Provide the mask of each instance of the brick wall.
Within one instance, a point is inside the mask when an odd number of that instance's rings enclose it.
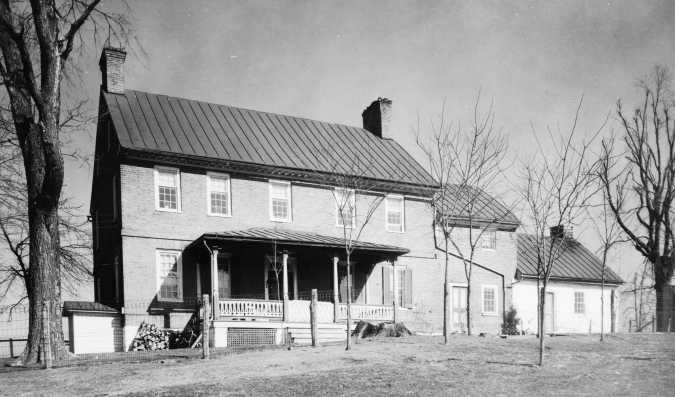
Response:
[[[206,170],[180,166],[181,213],[155,211],[154,166],[146,163],[126,162],[120,166],[120,184],[122,215],[122,251],[124,255],[124,280],[125,302],[156,302],[157,284],[156,249],[182,250],[203,233],[261,227],[304,231],[342,238],[343,229],[335,226],[335,205],[331,190],[297,181],[292,184],[292,222],[285,223],[271,222],[269,214],[269,184],[267,180],[231,174],[232,217],[207,216]],[[361,235],[360,240],[408,248],[412,253],[399,258],[398,264],[413,271],[412,308],[400,310],[400,318],[417,331],[438,332],[442,330],[443,306],[443,289],[445,265],[442,252],[434,250],[428,205],[424,200],[405,197],[405,233],[386,232],[384,202],[375,212]],[[474,309],[474,332],[498,332],[502,321],[502,276],[475,266],[473,272],[471,301]],[[232,260],[232,295],[264,294],[264,255],[273,248],[266,247],[234,253]],[[294,253],[298,264],[298,290],[333,290],[332,261],[327,253],[298,250]],[[497,251],[478,250],[474,261],[505,275],[508,301],[512,276],[515,272],[516,255],[515,238],[512,233],[499,231],[497,235]],[[382,299],[382,266],[388,265],[383,259],[354,257],[356,261],[368,271],[367,286],[361,298],[380,305]],[[183,274],[183,296],[196,297],[196,271],[194,263],[208,261],[197,254],[184,253],[182,260]],[[480,309],[482,303],[481,288],[483,284],[498,285],[498,316],[483,316]],[[461,260],[452,257],[450,267],[451,283],[467,284]],[[357,223],[363,222],[362,211],[364,198],[357,198]],[[468,233],[459,233],[457,239],[461,244],[468,242]],[[209,276],[202,274],[202,281]]]
[[[553,332],[564,333],[577,333],[600,332],[601,318],[601,285],[550,281],[546,291],[553,294],[554,326]],[[536,280],[525,280],[513,285],[513,305],[518,311],[518,316],[523,322],[522,329],[536,335],[538,326],[537,305],[538,305]],[[611,332],[611,290],[617,288],[605,285],[605,307],[605,332]],[[575,313],[574,307],[575,299],[575,292],[584,292],[585,311],[583,314]],[[617,318],[619,312],[617,307]],[[552,330],[544,330],[548,332]]]

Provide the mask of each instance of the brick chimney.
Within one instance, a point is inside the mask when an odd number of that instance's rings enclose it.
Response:
[[[569,239],[573,238],[573,227],[569,227],[567,228],[563,225],[559,225],[550,228],[550,237],[553,238],[567,238]]]
[[[120,94],[124,94],[125,87],[124,78],[124,62],[127,54],[122,48],[104,47],[99,64],[102,75],[102,89],[109,93]]]
[[[385,98],[378,98],[378,100],[372,102],[369,107],[364,110],[362,114],[363,120],[363,128],[380,138],[387,139],[392,139],[391,120],[391,107],[392,101]]]

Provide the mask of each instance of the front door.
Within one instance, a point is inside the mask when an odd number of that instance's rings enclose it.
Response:
[[[230,256],[225,254],[218,254],[218,290],[219,298],[230,298],[231,275]]]
[[[555,330],[554,317],[554,294],[547,291],[546,298],[544,307],[545,309],[545,317],[544,326],[545,324],[544,334],[549,333],[553,333]]]
[[[467,287],[452,287],[452,324],[453,330],[459,331],[463,333],[467,332],[466,331],[467,317],[466,307],[467,299]]]

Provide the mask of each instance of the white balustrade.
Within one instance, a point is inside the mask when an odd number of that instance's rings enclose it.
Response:
[[[374,320],[393,321],[394,317],[393,306],[366,305],[360,304],[351,304],[351,316],[352,320]],[[340,320],[347,320],[347,304],[340,304]]]
[[[283,302],[273,301],[247,300],[221,300],[219,303],[219,308],[220,316],[225,316],[229,317],[240,316],[260,317],[283,318]]]

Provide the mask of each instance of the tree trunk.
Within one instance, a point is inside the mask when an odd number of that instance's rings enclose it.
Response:
[[[351,319],[352,321],[351,312],[351,292],[352,294],[351,288],[352,288],[351,284],[350,261],[350,255],[348,252],[347,257],[347,343],[346,350],[351,350]]]
[[[668,332],[668,327],[669,319],[673,314],[673,309],[674,305],[673,298],[674,292],[670,284],[675,268],[675,257],[660,256],[654,264],[654,276],[655,274],[654,286],[656,294],[656,332]]]
[[[448,245],[446,237],[445,246],[445,272],[444,295],[444,314],[443,318],[444,336],[444,344],[449,344],[449,339],[451,327],[450,304],[450,279],[449,264]]]
[[[466,306],[467,324],[467,335],[470,336],[472,335],[472,323],[471,318],[472,320],[471,311],[471,290],[472,292],[471,284],[470,275],[467,279],[467,302]]]
[[[35,31],[40,51],[40,67],[39,76],[29,80],[23,72],[24,68],[17,43],[9,38],[9,34],[0,26],[0,46],[2,50],[6,72],[14,77],[13,82],[6,82],[15,129],[23,157],[28,195],[29,251],[30,270],[25,284],[29,303],[29,334],[25,349],[14,365],[33,364],[44,360],[41,344],[44,323],[42,312],[47,301],[55,305],[50,308],[50,337],[53,359],[58,360],[68,356],[64,343],[60,310],[54,309],[60,305],[61,297],[59,251],[60,245],[58,217],[58,206],[64,178],[64,164],[59,143],[60,85],[62,66],[58,43],[58,19],[53,6],[36,2],[32,6]],[[0,13],[7,22],[15,20],[7,2],[0,2]],[[35,102],[27,87],[33,87],[41,102]],[[35,121],[35,112],[40,119]]]
[[[539,353],[539,366],[542,367],[544,366],[544,355],[545,345],[544,340],[545,326],[544,322],[545,318],[545,306],[546,288],[547,286],[545,280],[543,283],[543,287],[541,290],[541,295],[540,299],[541,303],[539,309],[539,325],[540,330],[539,337],[539,342],[540,346]]]

